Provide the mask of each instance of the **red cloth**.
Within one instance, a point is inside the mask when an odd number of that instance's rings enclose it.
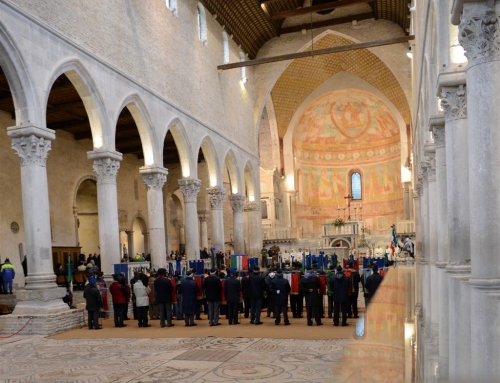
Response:
[[[326,275],[318,275],[318,277],[320,284],[320,288],[321,294],[326,295],[327,292],[326,287]]]
[[[300,273],[292,273],[291,276],[291,294],[298,294],[299,292]]]
[[[220,303],[223,304],[227,304],[227,303],[224,291],[225,283],[225,281],[223,280],[221,280],[222,287],[221,294],[221,298]]]
[[[197,299],[203,299],[203,277],[201,276],[195,276],[194,279],[198,287],[198,290],[196,296]]]
[[[171,296],[172,294],[172,303],[177,303],[177,296],[176,291],[177,287],[176,286],[176,282],[174,278],[169,278],[170,281],[172,286],[172,291]]]

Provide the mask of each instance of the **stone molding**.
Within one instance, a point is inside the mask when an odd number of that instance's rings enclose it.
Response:
[[[108,183],[116,183],[116,178],[118,171],[120,167],[120,161],[114,159],[108,158],[100,158],[94,160],[93,169],[97,176],[97,184]]]
[[[221,187],[213,187],[211,188],[207,188],[207,192],[210,204],[212,210],[218,210],[222,209],[224,200],[225,200],[226,189]]]
[[[165,174],[159,173],[148,173],[142,175],[144,184],[145,184],[149,192],[149,190],[161,191],[166,181],[167,177]]]
[[[433,132],[434,142],[437,149],[440,149],[445,147],[445,128],[441,126],[440,127],[436,126],[434,127],[433,128]]]
[[[250,202],[248,202],[244,204],[243,210],[246,212],[254,211],[258,211],[260,206],[254,201]]]
[[[240,194],[233,194],[229,196],[229,200],[232,208],[234,212],[242,212],[245,204],[246,197]]]
[[[499,15],[496,14],[494,9],[489,8],[485,11],[484,15],[472,14],[465,11],[462,15],[459,26],[459,32],[458,39],[465,51],[465,55],[469,62],[469,66],[499,59],[500,47]]]
[[[453,121],[459,119],[467,119],[467,93],[465,85],[460,85],[455,87],[443,87],[441,94],[441,106],[444,112],[446,122]]]
[[[19,157],[22,167],[32,165],[38,165],[45,168],[48,153],[51,149],[51,140],[33,135],[27,136],[14,137],[12,140],[12,147]]]
[[[178,182],[180,186],[180,189],[184,197],[186,203],[187,202],[197,202],[197,197],[200,189],[201,183],[201,181],[197,179],[179,179]]]
[[[497,279],[487,278],[470,278],[467,283],[473,288],[475,288],[485,292],[488,295],[496,297],[500,299],[500,279],[496,278]]]
[[[448,262],[442,261],[435,263],[436,267],[441,268],[439,269],[444,269],[448,266]]]

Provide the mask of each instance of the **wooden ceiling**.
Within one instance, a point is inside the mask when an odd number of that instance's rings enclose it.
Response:
[[[405,33],[409,27],[410,21],[409,0],[312,0],[312,6],[303,7],[305,0],[233,0],[229,1],[213,0],[200,0],[208,11],[214,15],[219,23],[249,57],[251,59],[255,58],[260,48],[270,39],[288,33],[298,32],[304,29],[313,29],[345,23],[355,20],[359,21],[373,18],[390,20],[399,25]],[[283,27],[285,19],[306,15],[313,13],[326,14],[325,20],[317,21],[307,24],[300,24]],[[335,17],[335,9],[353,6],[362,3],[368,3],[373,11],[363,12],[354,11],[347,16]]]

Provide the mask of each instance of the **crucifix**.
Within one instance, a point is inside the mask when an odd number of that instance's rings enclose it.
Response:
[[[347,199],[348,203],[348,220],[349,222],[351,218],[350,215],[350,201],[354,198],[349,194],[345,197],[343,198]]]

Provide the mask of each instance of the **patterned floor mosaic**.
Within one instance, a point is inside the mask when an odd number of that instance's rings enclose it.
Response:
[[[39,383],[79,383],[116,382],[124,383],[155,382],[198,383],[221,382],[325,383],[333,381],[335,368],[339,365],[345,348],[352,340],[302,340],[243,338],[182,338],[160,339],[93,339],[57,340],[36,336],[18,336],[0,341],[2,360],[0,367],[0,383],[34,382]]]

